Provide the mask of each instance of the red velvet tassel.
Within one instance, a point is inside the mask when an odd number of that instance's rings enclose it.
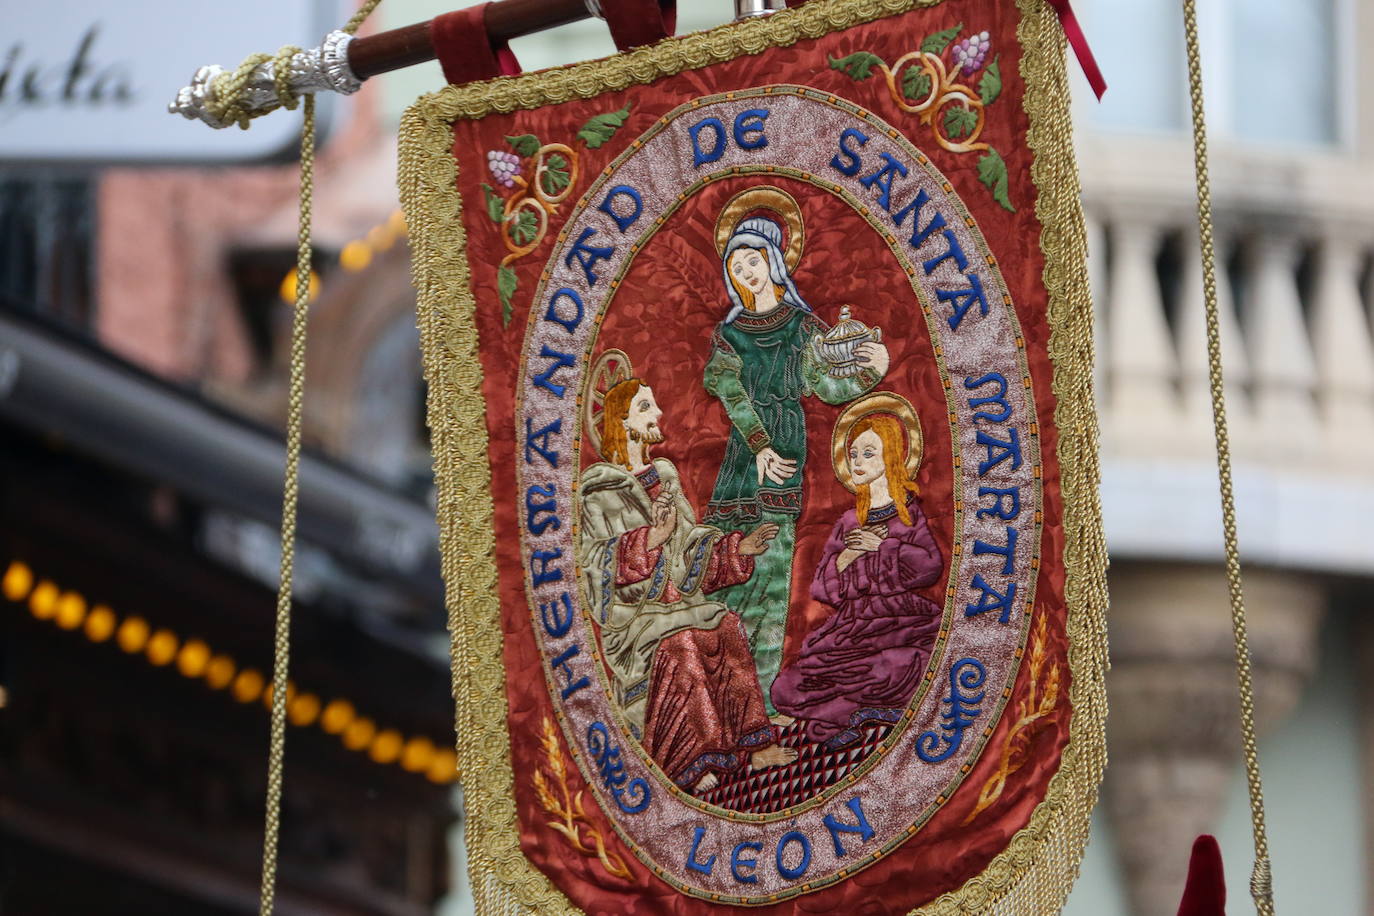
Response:
[[[1210,835],[1201,835],[1195,840],[1191,855],[1188,875],[1178,916],[1225,916],[1226,891],[1221,853],[1216,839]]]

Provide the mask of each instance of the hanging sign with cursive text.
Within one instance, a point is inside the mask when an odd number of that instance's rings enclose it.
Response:
[[[215,17],[212,28],[199,23],[201,13],[176,0],[146,0],[126,5],[90,0],[47,0],[41,3],[7,3],[0,35],[0,161],[165,162],[215,162],[258,159],[278,154],[298,141],[299,123],[288,118],[262,120],[251,130],[213,133],[198,125],[167,116],[167,104],[177,88],[197,66],[214,60],[229,67],[257,48],[264,22],[271,22],[283,39],[311,46],[332,24],[324,7],[306,0],[251,0],[235,5],[232,15]],[[334,105],[322,96],[321,116],[327,121]]]

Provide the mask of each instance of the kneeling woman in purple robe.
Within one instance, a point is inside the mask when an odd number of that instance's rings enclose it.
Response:
[[[836,611],[805,638],[796,662],[782,670],[771,691],[777,710],[805,722],[808,738],[835,748],[857,741],[864,723],[897,721],[913,696],[928,663],[941,624],[942,608],[914,590],[936,583],[945,566],[918,501],[913,477],[920,455],[911,456],[910,441],[920,442],[915,413],[904,399],[882,392],[855,403],[846,414],[858,417],[846,435],[848,473],[857,504],[837,521],[825,546],[811,589],[812,596]]]

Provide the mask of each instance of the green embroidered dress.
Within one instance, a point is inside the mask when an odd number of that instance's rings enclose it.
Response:
[[[841,405],[871,390],[880,379],[870,368],[848,378],[834,378],[812,350],[812,335],[824,334],[829,328],[811,313],[783,304],[762,317],[746,313],[716,328],[704,376],[706,390],[721,401],[733,425],[708,509],[706,523],[723,529],[747,531],[767,521],[778,525],[779,533],[767,551],[757,559],[753,578],[715,594],[743,618],[770,716],[776,713],[769,693],[780,666],[790,600],[792,563],[797,521],[803,506],[802,479],[808,447],[801,397],[814,395],[831,405]],[[793,476],[780,485],[765,477],[760,485],[755,455],[767,447],[798,464]]]

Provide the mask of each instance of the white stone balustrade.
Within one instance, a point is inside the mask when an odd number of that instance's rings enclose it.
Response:
[[[1279,568],[1368,574],[1374,570],[1374,546],[1355,525],[1374,511],[1374,178],[1348,160],[1328,159],[1302,166],[1297,158],[1224,151],[1212,158],[1218,302],[1243,560]],[[1109,545],[1115,558],[1216,561],[1221,549],[1202,285],[1190,148],[1185,141],[1143,141],[1138,144],[1085,140],[1080,152],[1090,245],[1090,276],[1096,301],[1099,399],[1103,429],[1104,499]]]

